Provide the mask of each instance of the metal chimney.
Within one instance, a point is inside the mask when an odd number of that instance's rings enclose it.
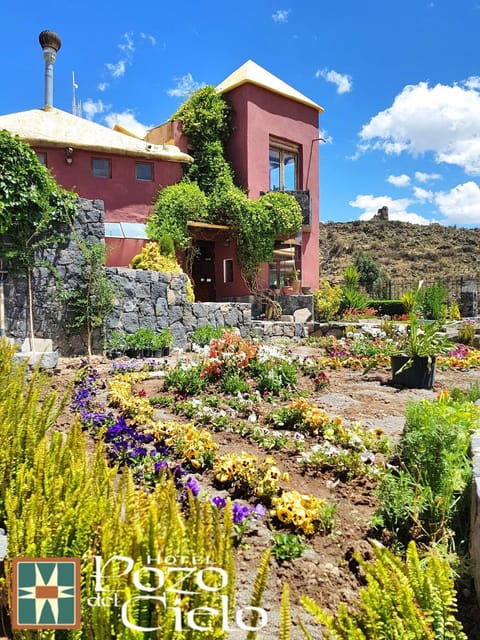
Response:
[[[56,54],[61,47],[61,41],[59,36],[53,31],[45,30],[40,33],[39,37],[39,41],[43,51],[43,56],[45,64],[44,85],[44,100],[45,102],[44,109],[48,110],[53,108],[53,66],[56,59]]]

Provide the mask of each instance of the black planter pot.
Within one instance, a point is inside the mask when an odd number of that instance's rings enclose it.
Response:
[[[414,356],[413,358],[403,355],[391,356],[392,385],[399,386],[409,388],[415,388],[430,389],[433,387],[435,372],[435,355],[430,358]],[[407,367],[402,371],[398,372],[411,358],[411,365]]]

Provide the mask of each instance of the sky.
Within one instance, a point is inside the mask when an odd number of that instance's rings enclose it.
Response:
[[[217,85],[250,58],[324,108],[320,118],[320,135],[325,139],[320,148],[320,220],[339,222],[370,219],[380,207],[389,206],[389,218],[415,223],[480,227],[480,0],[335,0],[241,0],[184,0],[179,3],[145,0],[140,5],[108,0],[48,0],[0,0],[0,18],[2,63],[0,73],[0,115],[43,106],[43,58],[37,35],[46,28],[59,33],[62,43],[54,69],[54,107],[71,112],[75,73],[75,101],[82,104],[83,116],[110,127],[117,122],[138,134],[167,120],[192,91],[206,84]]]

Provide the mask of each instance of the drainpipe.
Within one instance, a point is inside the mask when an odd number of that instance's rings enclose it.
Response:
[[[39,36],[39,41],[43,51],[43,56],[45,64],[44,81],[44,110],[50,110],[53,108],[53,66],[55,62],[57,53],[61,46],[61,42],[60,38],[55,32],[46,30],[41,32]]]

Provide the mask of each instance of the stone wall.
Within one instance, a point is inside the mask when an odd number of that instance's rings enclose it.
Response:
[[[116,304],[114,310],[106,322],[106,330],[119,329],[131,334],[140,327],[159,329],[170,327],[177,347],[183,348],[187,346],[189,337],[197,327],[208,325],[237,327],[244,336],[251,330],[251,305],[236,303],[188,303],[186,291],[186,276],[123,268],[107,268],[107,273],[116,290]],[[51,265],[35,267],[33,277],[34,309],[34,326],[36,338],[51,338],[54,347],[64,355],[84,353],[85,341],[81,334],[68,332],[69,320],[64,305],[59,301],[58,294],[60,284],[68,291],[74,289],[84,265],[82,254],[74,237],[69,238],[65,229],[66,241],[63,246],[44,251],[41,257],[43,263]],[[27,335],[27,290],[25,278],[10,273],[5,284],[5,308],[6,334],[21,344]],[[88,243],[102,242],[104,238],[104,219],[103,202],[78,199],[78,214],[75,224],[75,235]],[[97,335],[94,344],[96,352],[103,349],[102,335]]]
[[[248,334],[251,324],[251,305],[247,303],[219,303],[215,302],[201,303],[191,303],[187,301],[186,287],[187,277],[183,274],[179,275],[116,267],[107,269],[108,275],[115,286],[117,293],[117,299],[115,309],[107,321],[107,331],[118,329],[128,333],[133,333],[140,327],[150,328],[157,330],[169,327],[174,338],[176,347],[184,349],[188,346],[189,339],[196,328],[208,325],[215,327],[229,326],[238,328],[244,337]]]

